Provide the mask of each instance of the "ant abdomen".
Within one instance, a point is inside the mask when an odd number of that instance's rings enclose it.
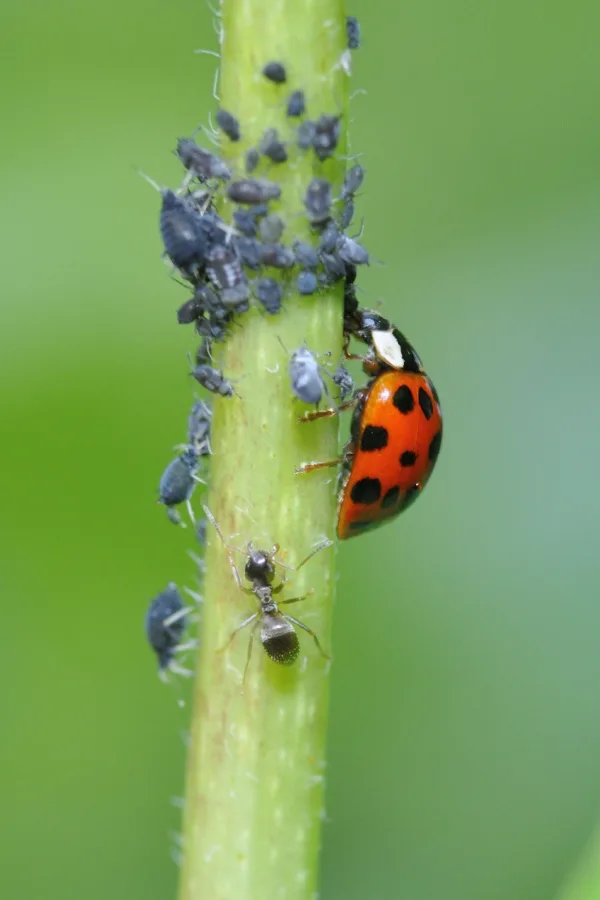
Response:
[[[262,644],[266,653],[273,662],[283,665],[292,665],[298,657],[300,648],[299,640],[293,625],[280,615],[274,614],[263,614],[260,633]]]

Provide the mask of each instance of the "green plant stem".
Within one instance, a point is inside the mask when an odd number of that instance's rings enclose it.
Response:
[[[243,692],[241,684],[251,629],[240,630],[227,650],[220,652],[239,623],[256,610],[256,600],[237,589],[222,543],[210,528],[201,637],[188,762],[180,900],[306,900],[315,894],[323,803],[329,664],[319,653],[310,636],[299,630],[300,659],[290,668],[274,664],[264,653],[257,635]],[[304,299],[294,295],[295,272],[287,284],[283,312],[267,317],[254,308],[240,319],[217,362],[234,382],[241,398],[217,398],[214,405],[209,505],[227,540],[236,547],[281,545],[280,559],[293,567],[323,538],[334,537],[336,470],[327,469],[305,476],[295,475],[295,467],[304,461],[332,459],[339,455],[337,418],[299,425],[297,418],[308,408],[291,395],[287,357],[277,338],[291,351],[305,342],[314,352],[330,351],[335,364],[341,357],[342,321],[342,287]],[[290,162],[255,172],[281,183],[282,199],[271,207],[285,219],[284,243],[310,235],[302,200],[309,182],[316,175],[330,179],[337,195],[344,171],[345,134],[335,158],[319,164],[313,153],[302,154],[292,142],[297,121],[286,119],[285,104],[291,90],[304,89],[310,118],[326,113],[346,114],[347,76],[337,64],[345,47],[344,9],[341,0],[224,0],[220,104],[239,118],[243,141],[224,147],[239,178],[244,174],[243,159],[248,146],[256,146],[265,128],[276,127],[289,142]],[[303,602],[289,610],[316,632],[324,649],[331,651],[330,630],[334,585],[334,550],[320,551],[290,582],[278,599],[314,592]],[[282,60],[288,72],[288,83],[279,87],[266,81],[260,71],[269,60]],[[236,563],[242,575],[246,556],[235,552]],[[232,210],[223,202],[221,214],[228,219]]]

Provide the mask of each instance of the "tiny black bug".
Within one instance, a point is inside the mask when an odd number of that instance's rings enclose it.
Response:
[[[214,179],[229,180],[232,176],[231,170],[218,156],[198,146],[192,138],[179,138],[177,144],[176,154],[186,169],[203,181]]]
[[[233,242],[235,248],[243,264],[252,269],[259,269],[261,265],[261,253],[262,245],[256,238],[250,237],[238,236]]]
[[[311,120],[304,120],[299,126],[296,133],[298,147],[303,150],[308,150],[313,146],[315,138],[315,123]]]
[[[286,577],[277,585],[273,585],[276,564],[289,571],[298,572],[315,554],[332,545],[330,540],[322,541],[295,567],[282,564],[275,558],[280,546],[276,545],[270,551],[255,549],[251,542],[247,544],[244,574],[252,588],[244,587],[242,579],[233,559],[232,548],[227,543],[211,511],[204,505],[204,513],[215,529],[226,551],[233,576],[239,589],[247,594],[254,595],[258,604],[258,610],[243,621],[232,633],[224,651],[240,630],[252,624],[242,682],[244,685],[250,662],[255,630],[260,629],[260,640],[267,655],[272,661],[281,665],[292,665],[298,657],[300,649],[299,640],[294,625],[310,634],[322,656],[329,659],[322,647],[315,632],[299,620],[281,612],[273,596],[282,591],[286,583]],[[280,601],[280,606],[302,601],[311,594]]]
[[[279,138],[276,128],[268,128],[265,132],[259,146],[260,152],[274,163],[282,163],[286,161],[288,157],[285,145]]]
[[[311,272],[307,269],[303,269],[298,275],[298,293],[307,296],[315,293],[319,285],[317,278],[314,272]]]
[[[340,227],[343,231],[350,226],[354,216],[354,202],[350,196],[343,201],[342,210],[340,216]]]
[[[227,190],[227,196],[235,202],[250,205],[256,205],[266,203],[272,199],[278,199],[281,194],[281,189],[279,185],[266,179],[250,178],[245,178],[229,183]]]
[[[315,269],[318,265],[318,258],[316,250],[312,246],[305,242],[296,239],[292,247],[297,264],[306,269]]]
[[[249,311],[250,285],[245,281],[242,283],[223,289],[221,297],[224,307],[229,308],[239,314]]]
[[[305,111],[305,99],[304,92],[300,90],[296,90],[289,97],[286,110],[288,117],[298,117],[304,115]]]
[[[295,263],[294,253],[291,249],[280,244],[261,244],[261,260],[264,265],[275,268],[282,269],[292,268]]]
[[[326,179],[318,178],[313,178],[307,188],[304,200],[304,204],[306,208],[308,217],[312,225],[317,226],[325,224],[330,217],[331,201],[331,185]]]
[[[170,190],[165,190],[162,195],[163,199],[159,220],[160,230],[166,252],[174,264],[185,274],[194,274],[205,265],[207,243],[200,216],[182,199],[178,197]]]
[[[368,251],[360,244],[356,241],[344,235],[341,240],[338,246],[338,252],[341,259],[350,264],[355,265],[364,265],[369,263],[370,259]]]
[[[338,281],[344,278],[346,269],[345,263],[337,252],[331,253],[320,252],[319,257],[323,265],[325,271],[324,276],[325,283]]]
[[[236,142],[240,140],[241,134],[238,120],[229,112],[220,108],[216,114],[216,120],[218,125],[225,134],[229,137],[231,141]]]
[[[194,296],[184,303],[177,311],[178,324],[190,324],[204,314],[204,310],[203,307]]]
[[[245,158],[245,168],[247,173],[249,174],[254,171],[257,167],[259,163],[260,159],[260,155],[257,149],[251,147],[247,152]]]
[[[298,274],[297,283],[298,291],[300,295],[312,295],[318,290],[318,282],[317,277],[313,271],[303,270]]]
[[[340,237],[340,235],[338,228],[334,222],[330,221],[325,227],[319,239],[319,249],[326,253],[333,253]]]
[[[188,418],[188,444],[196,449],[199,456],[206,455],[211,453],[210,444],[210,437],[212,421],[212,408],[209,402],[202,400],[196,400],[193,405]]]
[[[339,387],[339,398],[342,403],[354,392],[354,381],[348,371],[341,363],[332,377],[334,382]]]
[[[183,452],[169,463],[162,474],[159,484],[159,497],[158,502],[166,506],[169,519],[175,524],[182,524],[179,514],[173,507],[185,502],[191,521],[195,522],[190,500],[197,483],[204,483],[196,474],[199,463],[199,454],[194,446],[189,445]]]
[[[231,245],[215,245],[210,250],[207,258],[206,273],[209,279],[221,290],[237,286],[245,281],[246,277],[239,258]]]
[[[241,234],[247,237],[256,237],[258,230],[258,221],[254,210],[245,208],[234,209],[233,217],[236,228]]]
[[[171,583],[168,587],[151,601],[145,616],[145,629],[147,640],[157,657],[160,673],[163,678],[166,669],[170,669],[177,674],[190,675],[191,673],[173,663],[174,654],[181,645],[181,639],[188,625],[187,615],[189,610],[184,604],[180,594],[175,584]]]
[[[340,195],[341,199],[352,198],[362,185],[365,174],[363,167],[357,164],[347,171],[345,175],[343,184]]]
[[[191,373],[192,377],[200,384],[210,391],[225,397],[230,397],[234,394],[238,395],[233,386],[224,376],[222,372],[206,364],[200,364],[195,367]]]
[[[277,84],[285,83],[287,79],[286,69],[281,62],[271,61],[264,66],[262,70],[263,75],[269,80]]]
[[[337,146],[341,132],[341,124],[339,116],[329,115],[322,115],[315,123],[315,131],[313,141],[313,147],[318,158],[322,161],[332,155]]]
[[[358,20],[353,16],[347,16],[346,19],[347,41],[347,47],[352,50],[360,48],[361,38],[361,29]]]
[[[271,315],[278,314],[281,310],[283,294],[282,287],[275,279],[268,277],[257,280],[254,287],[257,298],[267,313]]]
[[[262,219],[259,226],[260,238],[266,243],[277,243],[282,236],[285,226],[282,217],[275,213],[271,213]]]

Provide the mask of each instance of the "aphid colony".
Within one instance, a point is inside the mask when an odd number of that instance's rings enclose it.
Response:
[[[367,382],[356,389],[351,376],[342,363],[329,369],[305,344],[287,354],[291,393],[312,408],[298,419],[305,424],[353,408],[349,438],[339,459],[304,463],[295,470],[301,475],[326,466],[340,466],[337,538],[346,539],[385,522],[407,509],[421,493],[433,470],[441,446],[442,420],[438,396],[418,356],[403,334],[379,313],[359,307],[355,291],[357,267],[370,263],[368,251],[346,232],[354,215],[354,200],[366,173],[358,163],[348,168],[338,195],[318,167],[336,152],[341,133],[341,116],[326,113],[309,119],[304,91],[296,89],[287,94],[284,102],[289,128],[285,134],[269,126],[257,143],[243,154],[243,173],[190,138],[179,139],[176,152],[187,173],[177,191],[159,187],[162,198],[159,224],[167,258],[193,291],[176,313],[179,324],[192,324],[202,339],[190,372],[200,385],[223,398],[240,397],[232,384],[213,363],[214,345],[224,340],[253,304],[263,315],[278,316],[288,295],[312,296],[340,281],[344,284],[344,356],[361,362]],[[264,651],[275,664],[293,664],[299,653],[298,627],[311,635],[323,655],[317,636],[301,621],[282,612],[280,606],[304,600],[302,596],[275,602],[286,581],[274,585],[276,565],[292,570],[277,559],[278,546],[267,552],[247,543],[244,576],[250,587],[246,587],[219,525],[207,506],[197,524],[190,500],[197,484],[207,484],[197,473],[210,456],[211,405],[201,400],[195,402],[189,417],[187,441],[160,477],[158,497],[172,523],[183,525],[177,506],[185,504],[201,545],[205,545],[207,520],[223,543],[237,587],[254,597],[258,608],[231,632],[231,641],[242,627],[251,626],[245,673],[248,668],[254,634],[258,629]],[[173,584],[151,601],[146,620],[147,636],[162,670],[186,671],[175,663],[189,612]],[[282,188],[268,175],[271,169],[305,153],[313,153],[315,175],[306,186],[302,201],[311,239],[284,241],[289,224],[278,210]],[[243,139],[243,126],[230,111],[219,109],[215,121],[227,140],[236,143]],[[277,92],[286,91],[288,76],[285,64],[271,59],[260,70]],[[348,49],[356,49],[361,41],[358,21],[347,17]],[[221,194],[233,205],[231,225],[216,212],[216,201]],[[323,541],[294,570],[333,542]],[[357,355],[350,350],[351,339],[365,346],[365,352]],[[330,401],[327,409],[318,409],[324,396]],[[333,384],[333,400],[326,379]]]

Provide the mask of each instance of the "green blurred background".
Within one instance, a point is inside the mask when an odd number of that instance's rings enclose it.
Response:
[[[591,832],[600,808],[600,570],[597,530],[600,148],[598,43],[600,8],[595,2],[389,2],[350,8],[361,19],[365,45],[354,57],[354,85],[369,92],[353,99],[351,143],[369,173],[356,211],[366,219],[364,242],[385,265],[373,265],[360,278],[365,306],[386,299],[385,311],[415,342],[441,394],[446,418],[445,444],[432,483],[407,518],[341,548],[322,882],[322,900],[545,900],[552,897]],[[160,262],[156,196],[133,170],[138,165],[162,182],[176,182],[174,139],[208,118],[215,60],[191,50],[217,47],[209,11],[201,2],[31,3],[5,5],[0,20],[3,137],[0,143],[1,327],[3,522],[0,552],[2,708],[0,752],[0,896],[50,900],[163,900],[174,896],[177,871],[170,857],[180,813],[169,800],[181,794],[187,709],[179,688],[161,686],[141,630],[147,600],[170,580],[194,585],[186,535],[168,525],[153,501],[157,478],[183,432],[191,395],[184,352],[191,340],[172,323],[182,293]]]

